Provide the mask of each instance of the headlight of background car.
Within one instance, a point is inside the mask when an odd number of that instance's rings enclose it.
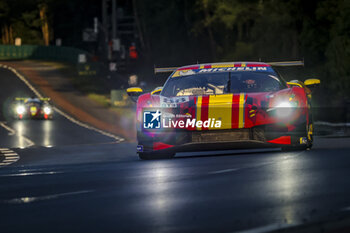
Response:
[[[52,108],[48,106],[45,106],[43,109],[44,113],[47,115],[51,114],[52,112]]]
[[[25,111],[25,107],[22,105],[18,105],[16,108],[16,110],[17,114],[22,115]]]

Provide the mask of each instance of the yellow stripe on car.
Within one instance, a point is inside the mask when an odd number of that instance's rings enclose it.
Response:
[[[197,106],[196,110],[197,108],[196,112],[197,110],[196,115],[196,119],[197,121],[201,120],[201,110],[202,100],[202,96],[199,96],[197,100],[197,103],[196,106],[197,104],[196,108]],[[197,127],[197,130],[201,130],[201,127]]]
[[[209,118],[217,120],[221,120],[222,123],[220,129],[230,129],[231,127],[232,115],[232,104],[233,94],[227,94],[223,95],[213,95],[209,96],[209,103],[208,120]],[[219,129],[214,127],[213,127],[209,127],[209,129]]]
[[[233,63],[229,63],[225,64],[214,64],[210,67],[213,68],[226,68],[233,67],[236,65]]]
[[[239,128],[243,128],[244,126],[244,111],[245,95],[244,93],[240,93],[239,104],[239,122],[238,126]]]

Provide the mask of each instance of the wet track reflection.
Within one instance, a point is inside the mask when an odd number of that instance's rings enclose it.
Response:
[[[66,232],[72,225],[79,226],[79,232],[229,232],[252,229],[276,229],[280,227],[299,225],[318,220],[341,213],[343,209],[349,206],[349,180],[343,178],[349,176],[349,139],[318,139],[314,149],[310,151],[284,153],[279,151],[254,152],[219,156],[211,155],[183,156],[170,160],[141,161],[129,150],[137,145],[115,144],[107,144],[44,148],[34,148],[22,150],[23,161],[19,161],[18,165],[27,163],[31,166],[0,170],[0,184],[15,183],[16,185],[0,185],[0,208],[7,213],[4,217],[4,229],[56,232]],[[340,142],[331,157],[328,150],[319,150],[319,144]],[[38,167],[33,166],[35,157],[39,160]],[[44,154],[45,158],[42,162],[38,154]],[[57,222],[64,220],[66,224],[61,225]],[[59,164],[59,157],[66,163]],[[39,211],[43,208],[51,211]],[[120,161],[112,160],[120,157]]]
[[[12,126],[12,130],[13,128],[15,132],[13,135],[15,144],[16,142],[18,147],[22,149],[27,147],[32,146],[33,143],[29,143],[32,142],[27,140],[31,140],[25,137],[25,135],[28,135],[29,128],[27,127],[27,123],[23,121],[15,121],[13,125]]]
[[[285,160],[283,160],[279,163],[274,165],[269,171],[275,178],[273,182],[271,182],[270,192],[274,193],[279,201],[284,204],[280,211],[279,215],[282,221],[283,221],[287,224],[300,224],[300,217],[295,207],[290,204],[296,201],[300,196],[302,192],[305,188],[306,177],[300,176],[299,170],[304,164],[301,159],[297,159],[292,157],[300,156],[302,152],[300,152],[293,155],[287,156]]]
[[[19,148],[23,148],[28,147],[28,142],[24,138],[31,137],[35,141],[35,145],[47,147],[52,147],[54,144],[55,130],[54,132],[55,126],[55,122],[51,120],[17,120],[9,124],[16,132],[15,136],[17,140],[18,146]]]
[[[24,120],[12,120],[5,124],[6,128],[1,130],[7,130],[10,135],[8,135],[8,142],[6,144],[2,143],[2,147],[19,148],[26,148],[32,146],[37,146],[50,147],[64,145],[87,144],[113,142],[115,142],[114,139],[88,129],[82,127],[57,114],[53,120],[32,120],[28,119]]]

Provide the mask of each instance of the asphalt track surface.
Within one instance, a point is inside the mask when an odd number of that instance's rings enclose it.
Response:
[[[277,149],[226,151],[221,151],[206,153],[183,153],[170,160],[140,161],[135,153],[136,143],[116,143],[113,139],[79,126],[56,114],[52,121],[16,121],[6,116],[6,102],[18,93],[31,95],[26,86],[9,71],[0,69],[0,102],[2,109],[1,122],[16,132],[12,132],[0,126],[0,149],[11,149],[19,155],[19,160],[9,165],[0,167],[0,232],[231,232],[247,230],[254,232],[262,232],[292,226],[304,226],[310,223],[329,220],[339,216],[346,216],[350,209],[350,138],[316,138],[314,147],[311,151],[295,152],[282,152]],[[0,156],[0,163],[6,151],[2,150]],[[35,144],[29,146],[29,141]]]

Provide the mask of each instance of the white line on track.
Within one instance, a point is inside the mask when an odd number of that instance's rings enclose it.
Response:
[[[101,130],[77,120],[74,118],[65,113],[61,110],[55,107],[54,106],[54,110],[61,115],[72,122],[80,126],[99,133],[105,136],[110,137],[114,139],[118,142],[120,142],[124,141],[124,138],[114,135],[105,131]],[[35,95],[39,98],[43,98],[43,97],[38,90],[35,89],[34,86],[31,85],[28,80],[15,69],[6,65],[0,64],[0,67],[5,68],[13,72],[20,80],[24,82],[29,89],[32,90]]]
[[[4,157],[4,158],[0,163],[0,167],[2,166],[6,166],[12,164],[16,162],[20,159],[20,156],[15,152],[11,150],[6,148],[1,148],[4,149],[0,151],[0,155],[1,153]]]
[[[241,169],[237,168],[231,168],[233,169],[228,169],[220,170],[209,172],[209,174],[220,174],[224,173],[233,172]]]
[[[13,68],[6,65],[4,65],[0,64],[0,67],[7,69],[11,71],[22,81],[34,92],[37,97],[42,98],[42,95],[29,83],[25,77],[21,75],[18,71]]]
[[[275,223],[277,224],[272,224],[261,227],[249,229],[250,230],[238,231],[240,233],[262,233],[269,232],[273,231],[280,230],[292,227],[299,225],[300,224],[295,224],[279,223]]]
[[[83,190],[81,191],[71,192],[55,194],[43,196],[33,197],[23,197],[7,200],[1,201],[3,202],[11,204],[25,204],[34,202],[39,201],[54,199],[61,197],[67,196],[76,195],[82,194],[89,193],[93,192],[95,190]]]
[[[5,151],[0,151],[0,153],[7,154],[14,152],[10,150],[11,151],[7,150]]]
[[[350,211],[350,206],[346,207],[345,207],[340,210],[342,211]]]
[[[12,134],[10,135],[15,135],[16,133],[16,131],[8,126],[3,122],[0,122],[0,126],[6,129],[7,130]],[[35,145],[33,141],[32,141],[28,138],[27,138],[22,135],[17,135],[21,138],[28,144],[27,147],[31,147],[31,146]],[[6,150],[1,150],[1,152],[6,152]],[[13,152],[11,150],[7,149],[9,152]]]
[[[9,135],[14,135],[16,133],[15,130],[6,125],[5,123],[1,122],[0,123],[1,127],[5,128],[8,132],[9,130]]]
[[[118,142],[120,142],[124,141],[124,139],[120,137],[107,132],[96,128],[88,125],[75,119],[62,111],[59,109],[55,107],[54,106],[54,110],[67,119],[76,124],[80,126],[97,132],[105,136],[110,137],[114,139]]]
[[[60,171],[50,171],[48,172],[25,172],[9,174],[1,174],[0,177],[6,177],[27,176],[44,175],[54,175],[64,173]]]

